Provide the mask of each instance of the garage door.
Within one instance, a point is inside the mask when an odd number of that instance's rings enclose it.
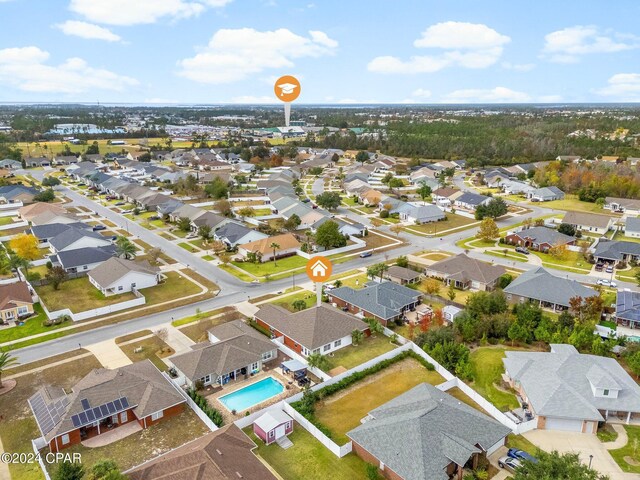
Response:
[[[575,432],[582,432],[582,420],[575,420],[558,418],[554,418],[546,417],[545,429],[550,430],[570,431]]]

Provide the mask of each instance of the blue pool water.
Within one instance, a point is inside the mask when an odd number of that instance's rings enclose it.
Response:
[[[241,411],[249,408],[283,392],[284,388],[283,385],[271,377],[268,377],[234,392],[223,396],[218,399],[228,410],[232,410]]]

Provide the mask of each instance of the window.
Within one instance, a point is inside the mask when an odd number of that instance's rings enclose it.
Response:
[[[70,443],[70,439],[68,434],[63,434],[61,437],[61,442],[64,446],[65,445]]]
[[[158,411],[160,412],[156,412],[151,415],[151,420],[154,421],[155,421],[163,417],[163,411]]]
[[[334,347],[339,347],[341,344],[341,339],[337,340],[334,343]]]
[[[269,352],[265,352],[267,353],[262,354],[262,360],[265,361],[271,359],[272,357],[273,356],[271,351]]]
[[[323,351],[325,351],[325,352],[331,349],[331,344],[327,344],[323,346]]]
[[[606,396],[610,395],[609,394],[609,389],[604,389],[603,391],[603,395]]]
[[[201,379],[204,384],[207,384],[211,382],[211,374],[207,375]]]
[[[259,367],[259,363],[258,362],[254,362],[251,366],[251,371],[255,371],[258,370]]]
[[[19,307],[18,308],[18,315],[25,315],[29,313],[29,310],[27,306],[21,306]]]
[[[135,283],[131,283],[131,287],[134,288],[136,288],[136,283],[134,282]]]
[[[128,420],[128,415],[127,411],[125,411],[120,413],[120,423],[126,423]]]
[[[122,291],[123,290],[123,286],[118,286],[118,291]]]
[[[269,437],[272,438],[274,437],[274,432],[272,429],[269,433]]]
[[[320,349],[318,348],[319,349],[314,349],[312,353],[317,354],[315,353],[320,353]]]
[[[85,264],[83,267],[83,270],[87,270],[88,268],[87,264],[86,266]]]

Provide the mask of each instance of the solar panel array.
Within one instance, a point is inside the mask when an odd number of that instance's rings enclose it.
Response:
[[[69,403],[69,399],[65,396],[60,398],[49,404],[48,405],[41,393],[37,393],[28,400],[36,418],[38,424],[43,434],[44,435],[48,434],[59,422]]]
[[[95,408],[87,408],[82,412],[71,416],[71,420],[75,429],[95,422],[120,412],[130,407],[126,397],[122,397],[114,401],[108,402]],[[88,401],[85,400],[81,401],[83,407],[89,406]]]

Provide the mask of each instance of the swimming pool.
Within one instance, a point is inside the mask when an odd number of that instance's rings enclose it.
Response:
[[[217,399],[230,411],[234,410],[238,412],[249,408],[277,395],[284,391],[283,385],[272,377],[268,377]]]

